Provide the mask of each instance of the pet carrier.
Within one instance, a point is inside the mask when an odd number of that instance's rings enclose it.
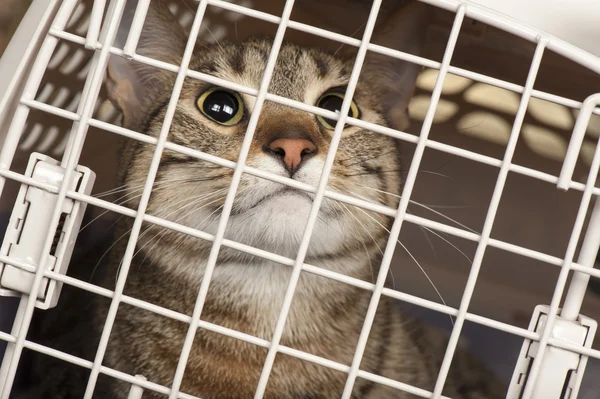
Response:
[[[339,113],[339,120],[404,141],[407,171],[399,207],[391,212],[327,189],[328,167],[314,192],[314,204],[297,257],[289,259],[224,239],[225,229],[241,173],[257,173],[244,167],[244,148],[237,163],[226,164],[235,171],[216,235],[196,235],[212,241],[216,255],[222,245],[274,260],[292,268],[291,280],[271,343],[202,322],[201,304],[187,320],[189,339],[200,327],[269,348],[255,398],[262,398],[276,354],[283,353],[348,374],[342,398],[349,398],[358,377],[424,397],[440,398],[459,339],[465,338],[471,348],[497,375],[509,381],[508,398],[597,398],[600,388],[592,375],[600,371],[600,345],[593,340],[600,313],[600,295],[586,288],[600,273],[594,266],[600,245],[600,209],[597,204],[600,157],[597,140],[600,135],[600,43],[597,38],[600,9],[593,1],[420,0],[432,7],[424,53],[419,56],[369,42],[381,7],[404,7],[410,0],[361,1],[171,0],[169,8],[184,28],[205,41],[235,40],[259,34],[276,34],[265,76],[267,83],[258,90],[244,88],[256,98],[256,113],[266,100],[313,112],[315,107],[269,94],[267,88],[278,49],[284,39],[337,51],[342,46],[358,49],[355,67],[359,68],[368,52],[399,58],[423,67],[408,110],[412,124],[405,132],[371,125]],[[152,390],[173,397],[193,397],[179,390],[192,341],[186,340],[171,388],[159,385],[140,375],[129,375],[102,365],[118,307],[124,303],[171,318],[172,312],[123,296],[128,268],[143,221],[188,232],[157,218],[147,217],[145,208],[159,165],[152,164],[138,210],[131,210],[110,201],[116,198],[117,150],[124,140],[139,140],[156,147],[157,154],[166,149],[213,162],[217,160],[170,143],[165,133],[156,140],[120,127],[121,115],[108,99],[103,84],[110,55],[166,67],[135,52],[150,0],[33,0],[0,60],[0,143],[0,208],[5,238],[0,251],[1,339],[6,346],[0,371],[0,399],[10,397],[24,349],[91,370],[85,398],[91,398],[100,373],[131,384],[130,399]],[[352,363],[340,364],[279,345],[299,273],[312,273],[374,292]],[[361,359],[381,295],[397,299],[404,310],[446,328],[451,335],[434,388],[430,391],[361,371]],[[322,198],[330,198],[395,218],[380,270],[372,283],[365,283],[303,263]],[[65,284],[110,299],[111,304],[95,359],[91,362],[37,343],[26,336],[38,310],[54,308]],[[129,240],[132,251],[126,255],[113,292],[67,274],[73,250],[97,239],[83,221],[87,207],[87,220],[105,228],[114,220],[110,215],[135,219]],[[133,5],[135,13],[124,47],[113,46],[124,9]],[[184,57],[183,66],[170,69],[185,78],[212,79],[189,69]],[[197,302],[205,299],[211,276],[208,272]],[[412,251],[395,251],[397,239]],[[394,274],[393,286],[385,286],[389,270]],[[336,128],[332,141],[339,140],[342,131]],[[216,257],[210,259],[207,270],[215,267]],[[276,179],[272,174],[262,173],[261,178]],[[356,73],[348,86],[356,85]]]

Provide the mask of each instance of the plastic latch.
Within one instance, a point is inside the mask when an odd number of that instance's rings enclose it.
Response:
[[[531,399],[575,399],[578,394],[588,357],[556,346],[547,345],[539,372]],[[587,348],[591,348],[598,323],[594,320],[580,315],[576,321],[562,319],[557,316],[554,322],[551,334],[551,338],[570,344]],[[538,351],[539,343],[525,338],[513,375],[506,399],[519,399],[523,392],[528,382],[529,371]],[[537,305],[528,329],[541,334],[546,323],[549,307],[544,305]]]
[[[87,204],[67,198],[62,203],[60,220],[54,235],[54,241],[44,265],[40,265],[44,245],[53,213],[57,204],[58,195],[46,190],[23,184],[20,189],[0,251],[1,255],[10,261],[0,264],[0,296],[19,296],[23,294],[31,295],[35,271],[40,266],[60,274],[66,273]],[[65,177],[65,169],[61,167],[59,162],[43,154],[32,153],[25,174],[38,182],[60,187]],[[44,277],[39,291],[35,293],[37,297],[36,306],[41,309],[48,309],[56,306],[63,283]],[[90,194],[95,180],[95,174],[88,168],[77,166],[69,184],[69,190],[84,194]],[[30,266],[27,270],[16,265]],[[15,265],[9,263],[14,260]]]

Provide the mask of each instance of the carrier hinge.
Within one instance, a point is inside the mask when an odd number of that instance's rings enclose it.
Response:
[[[43,253],[43,248],[50,226],[52,216],[57,204],[58,193],[25,184],[23,184],[18,194],[0,251],[4,262],[0,262],[0,296],[19,296],[23,294],[31,295],[35,272],[40,265]],[[60,220],[54,234],[54,240],[43,267],[47,270],[62,274],[66,273],[87,204],[66,197],[62,203]],[[65,169],[61,167],[59,162],[47,156],[37,153],[32,153],[25,175],[42,184],[60,187],[65,177]],[[44,277],[37,295],[36,307],[46,309],[54,307],[57,303],[62,286],[60,282]],[[77,166],[69,184],[69,191],[75,191],[82,194],[90,194],[96,175],[88,168]]]
[[[546,348],[535,384],[531,399],[575,399],[578,393],[587,362],[588,357],[584,355],[552,345],[552,341],[559,341],[580,347],[591,348],[598,323],[594,320],[580,315],[576,320],[566,320],[556,315],[552,330],[550,344]],[[529,381],[529,373],[534,360],[538,353],[539,342],[525,339],[510,384],[507,399],[520,399]],[[544,328],[549,310],[549,306],[537,305],[528,330],[541,334]]]

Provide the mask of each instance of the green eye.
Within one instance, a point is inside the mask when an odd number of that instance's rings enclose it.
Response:
[[[212,88],[203,93],[197,100],[196,104],[198,108],[206,117],[215,122],[227,126],[231,126],[240,122],[244,113],[244,108],[240,96],[236,93],[219,88]]]
[[[344,97],[343,93],[330,92],[325,94],[319,99],[317,103],[317,107],[325,109],[339,114],[341,110]],[[337,121],[319,116],[316,117],[324,127],[328,129],[334,129]],[[357,106],[353,100],[351,104],[348,116],[354,118],[358,118],[360,114],[359,110]]]

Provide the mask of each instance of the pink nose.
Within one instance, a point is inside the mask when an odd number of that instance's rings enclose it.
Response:
[[[288,138],[283,138],[275,140],[269,144],[268,148],[275,154],[281,156],[286,167],[292,174],[295,171],[305,156],[315,153],[317,149],[316,145],[311,141],[306,139]]]

